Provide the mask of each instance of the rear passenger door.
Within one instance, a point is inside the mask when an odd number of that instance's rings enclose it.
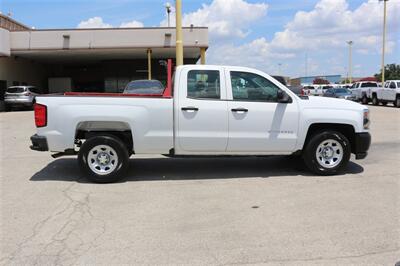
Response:
[[[226,93],[224,73],[222,67],[208,67],[203,69],[200,67],[195,69],[189,68],[182,69],[179,79],[179,96],[174,98],[177,102],[175,104],[175,146],[177,154],[216,153],[222,153],[226,151],[228,136],[228,121]]]

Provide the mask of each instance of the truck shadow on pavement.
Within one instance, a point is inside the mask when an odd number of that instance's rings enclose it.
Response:
[[[180,180],[223,179],[244,178],[250,178],[254,177],[265,178],[277,176],[316,176],[306,170],[301,160],[285,156],[272,156],[270,157],[236,157],[228,158],[224,157],[200,158],[131,158],[128,172],[125,178],[119,182],[135,181]],[[71,182],[88,183],[89,181],[80,174],[78,163],[75,158],[64,158],[53,161],[30,178],[31,181],[62,181]],[[351,161],[348,166],[344,174],[357,174],[363,172],[364,168],[358,164]]]

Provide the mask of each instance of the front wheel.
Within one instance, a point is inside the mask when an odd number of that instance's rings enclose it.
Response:
[[[128,152],[124,144],[117,138],[110,136],[95,136],[85,141],[82,145],[79,152],[78,157],[80,168],[83,174],[90,180],[97,183],[109,183],[118,181],[123,177],[127,170],[128,166]]]
[[[333,131],[324,131],[313,135],[306,145],[303,154],[303,159],[307,167],[316,174],[321,175],[330,175],[337,174],[343,171],[347,165],[349,161],[351,153],[350,141],[341,133]]]
[[[395,101],[394,104],[395,107],[400,108],[400,97],[398,96]]]

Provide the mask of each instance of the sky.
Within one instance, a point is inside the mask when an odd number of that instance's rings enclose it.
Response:
[[[207,64],[235,65],[253,67],[269,73],[295,77],[310,75],[319,75],[340,74],[347,77],[349,48],[347,41],[352,40],[352,62],[353,76],[362,77],[370,76],[380,71],[381,58],[383,21],[383,2],[376,0],[183,0],[183,25],[205,26],[209,27],[209,48],[207,52]],[[105,27],[154,27],[167,25],[165,6],[168,0],[55,0],[0,0],[0,11],[4,14],[11,12],[13,18],[29,26],[37,28],[82,28]],[[400,63],[400,0],[388,0],[387,5],[387,37],[385,63]],[[174,12],[170,20],[174,24]],[[175,1],[170,0],[173,7]]]

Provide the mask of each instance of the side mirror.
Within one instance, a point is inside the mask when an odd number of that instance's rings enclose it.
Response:
[[[282,90],[278,90],[277,95],[277,102],[280,103],[292,103],[292,99],[286,92]]]

